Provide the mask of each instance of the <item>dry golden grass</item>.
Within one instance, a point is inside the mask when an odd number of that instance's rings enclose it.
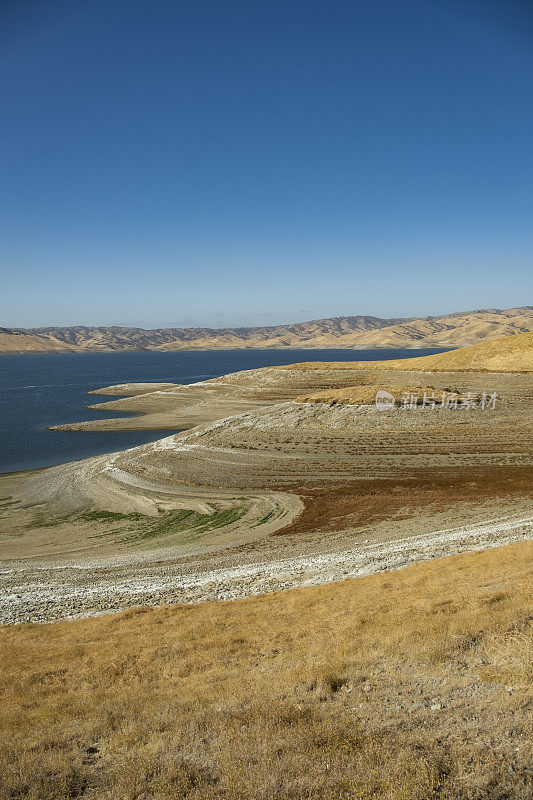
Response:
[[[439,400],[443,392],[434,392],[433,387],[428,387],[376,385],[356,385],[356,386],[331,389],[299,395],[294,399],[298,402],[310,402],[336,404],[374,404],[378,390],[384,390],[394,395],[397,403],[399,403],[404,392],[417,394],[418,404],[422,403],[424,392],[429,397],[433,393]]]
[[[317,798],[483,800],[525,800],[530,790],[526,744],[526,710],[530,657],[527,634],[528,604],[531,598],[531,544],[521,543],[489,551],[443,559],[397,572],[234,602],[135,610],[113,616],[45,626],[24,626],[1,629],[2,723],[1,798],[107,798],[115,800],[187,798],[196,800]]]
[[[61,352],[68,351],[73,349],[70,345],[52,340],[42,336],[23,334],[12,334],[0,333],[0,352],[42,352],[46,351],[55,352]]]
[[[331,369],[342,370],[357,369],[362,370],[377,369],[406,370],[440,372],[444,371],[507,372],[533,372],[533,332],[525,332],[439,354],[405,359],[394,359],[381,361],[341,362],[305,362],[277,367],[284,370],[304,369]]]

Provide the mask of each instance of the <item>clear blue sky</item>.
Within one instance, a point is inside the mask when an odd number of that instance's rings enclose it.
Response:
[[[95,0],[41,1],[4,0],[0,11],[1,191],[0,251],[2,278],[0,325],[86,324],[195,325],[270,324],[346,314],[419,315],[493,306],[506,307],[532,303],[533,231],[533,2],[513,0],[282,0]]]

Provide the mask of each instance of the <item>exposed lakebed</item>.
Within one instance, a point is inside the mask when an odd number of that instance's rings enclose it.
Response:
[[[46,427],[95,418],[118,417],[119,413],[87,410],[87,404],[98,402],[98,396],[88,396],[86,392],[112,384],[135,382],[172,382],[184,385],[241,370],[313,360],[347,361],[405,357],[435,353],[440,350],[328,350],[254,350],[151,352],[67,353],[0,355],[0,473],[49,466],[144,444],[170,434],[157,431],[71,432],[49,432]]]

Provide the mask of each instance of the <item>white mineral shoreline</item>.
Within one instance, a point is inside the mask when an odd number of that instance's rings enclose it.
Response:
[[[51,622],[63,619],[69,620],[119,611],[129,607],[143,605],[154,606],[171,603],[198,603],[209,600],[230,600],[304,586],[313,586],[389,570],[395,570],[430,559],[501,546],[516,541],[533,538],[533,516],[510,515],[482,522],[379,543],[364,543],[355,547],[318,555],[250,563],[226,568],[192,571],[185,566],[148,564],[131,571],[114,566],[96,568],[86,564],[48,567],[18,564],[0,574],[0,579],[4,586],[4,605],[0,612],[0,624],[8,625],[25,622]]]

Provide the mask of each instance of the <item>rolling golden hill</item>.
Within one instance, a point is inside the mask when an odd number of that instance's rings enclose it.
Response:
[[[0,352],[24,353],[49,352],[64,352],[73,350],[72,346],[43,336],[34,335],[16,332],[6,329],[0,329]]]
[[[29,352],[63,350],[83,352],[104,351],[119,351],[239,349],[309,349],[332,348],[344,349],[460,347],[515,334],[533,331],[533,307],[526,306],[504,310],[494,309],[482,310],[430,317],[405,319],[383,319],[371,316],[347,316],[278,326],[216,329],[212,328],[191,328],[145,329],[129,327],[99,327],[83,326],[24,329],[0,328],[0,352]]]
[[[533,313],[529,306],[501,311],[495,309],[408,320],[383,321],[384,325],[358,325],[350,329],[348,324],[342,325],[334,323],[351,318],[338,318],[267,329],[250,329],[257,332],[244,338],[238,331],[221,332],[217,335],[203,336],[186,345],[179,340],[162,345],[157,349],[167,350],[184,349],[217,349],[246,347],[282,349],[287,348],[307,348],[311,349],[332,348],[346,349],[357,348],[405,348],[458,347],[513,334],[533,330]]]
[[[371,362],[372,369],[385,368],[393,370],[411,370],[427,372],[446,372],[450,371],[469,372],[533,372],[533,332],[527,332],[477,344],[448,352],[427,356],[404,359],[395,359]],[[368,370],[370,365],[368,361],[352,362],[321,362],[313,361],[282,366],[278,369],[295,370],[314,370],[321,369],[344,370]]]

